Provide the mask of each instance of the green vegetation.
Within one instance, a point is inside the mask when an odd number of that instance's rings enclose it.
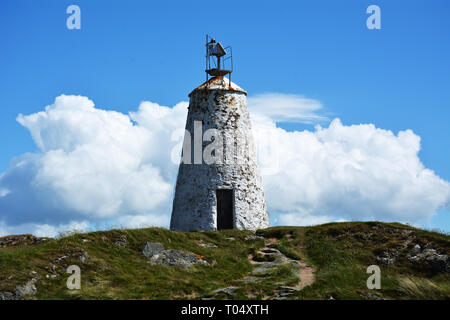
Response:
[[[355,222],[350,223],[334,223],[311,227],[275,227],[257,231],[254,238],[252,232],[235,230],[184,233],[158,228],[107,231],[73,235],[57,240],[53,239],[37,244],[20,243],[0,248],[0,292],[14,292],[16,285],[22,285],[34,277],[38,277],[36,294],[26,298],[35,299],[197,299],[206,298],[257,299],[274,298],[279,286],[296,286],[299,281],[297,269],[288,264],[283,264],[262,275],[252,274],[252,270],[258,266],[254,261],[271,261],[258,253],[261,248],[268,247],[277,249],[289,259],[301,260],[316,270],[315,283],[292,294],[288,299],[366,299],[370,293],[384,299],[450,299],[450,273],[438,272],[424,265],[415,264],[406,259],[406,254],[414,244],[426,245],[430,243],[442,253],[450,254],[450,236],[416,229],[405,225],[370,222],[365,223]],[[178,249],[192,252],[206,260],[210,265],[196,265],[186,269],[171,266],[153,265],[141,254],[146,242],[159,242],[169,249]],[[67,290],[66,281],[69,276],[65,270],[71,264],[79,265],[82,273],[82,290]],[[381,290],[370,290],[366,288],[367,266],[374,264],[381,265]],[[403,246],[404,248],[391,266],[383,266],[378,263],[376,257],[382,253]],[[214,290],[231,286],[235,288],[232,295]],[[129,243],[126,247],[115,244],[124,235]],[[83,262],[79,259],[86,252],[89,257]],[[213,244],[218,247],[203,247],[201,243]]]
[[[375,222],[334,223],[308,228],[306,232],[307,244],[306,253],[317,268],[316,283],[310,287],[304,289],[297,298],[326,299],[332,297],[342,299],[360,299],[369,293],[374,293],[382,298],[389,299],[450,299],[450,273],[437,273],[422,264],[419,268],[406,259],[404,251],[400,254],[393,265],[385,266],[379,264],[376,259],[377,255],[386,250],[400,247],[410,238],[414,239],[413,243],[419,243],[423,245],[433,243],[443,252],[450,253],[450,237],[442,234],[432,233],[395,223],[389,224]],[[365,286],[367,278],[366,267],[373,264],[380,265],[382,276],[381,285],[381,290],[370,290]],[[417,285],[409,285],[413,282]]]

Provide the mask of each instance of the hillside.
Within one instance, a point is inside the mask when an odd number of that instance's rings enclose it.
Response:
[[[0,238],[0,299],[331,299],[450,299],[450,236],[426,231],[395,223],[361,222],[334,223],[310,227],[274,227],[254,232],[234,230],[185,233],[158,228],[127,230],[115,230],[72,235],[59,239],[36,238],[30,235],[12,236]],[[374,264],[381,266],[381,290],[369,290],[366,285],[368,266]],[[81,290],[68,290],[66,284],[68,276],[65,269],[70,265],[78,265],[81,269]]]

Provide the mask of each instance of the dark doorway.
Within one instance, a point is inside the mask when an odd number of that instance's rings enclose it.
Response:
[[[234,208],[233,199],[233,190],[227,189],[216,189],[217,207],[217,230],[229,229],[233,229],[233,206]]]

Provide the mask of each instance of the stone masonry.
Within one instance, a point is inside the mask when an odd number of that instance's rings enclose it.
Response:
[[[233,228],[253,230],[268,227],[269,222],[262,182],[257,163],[255,146],[253,140],[246,96],[247,92],[223,77],[215,77],[204,83],[191,92],[186,125],[186,129],[191,135],[192,164],[180,163],[176,186],[170,228],[178,231],[217,230],[217,208],[216,189],[222,189],[233,190]],[[194,121],[202,121],[202,133],[209,129],[217,129],[223,137],[223,161],[219,163],[207,164],[203,161],[199,164],[194,164]],[[203,149],[212,142],[206,141],[202,143]]]

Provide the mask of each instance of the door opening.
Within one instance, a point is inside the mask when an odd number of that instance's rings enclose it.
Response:
[[[216,189],[217,209],[217,230],[229,229],[233,229],[234,204],[233,197],[233,190],[229,189]]]

